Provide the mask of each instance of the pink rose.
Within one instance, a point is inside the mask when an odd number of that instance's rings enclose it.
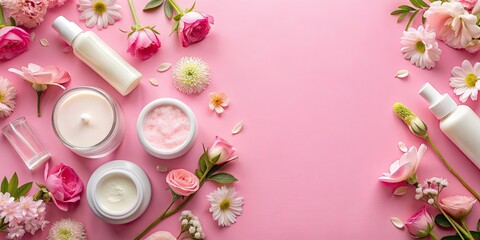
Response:
[[[432,218],[429,214],[426,209],[426,206],[422,208],[405,222],[405,226],[411,235],[412,237],[419,238],[423,238],[429,235],[432,230],[433,230],[434,226],[433,220]]]
[[[151,29],[147,27],[142,28],[142,29],[134,31],[128,38],[128,46],[129,46],[127,51],[133,56],[136,54],[142,59],[145,60],[153,56],[158,50],[161,46],[160,40],[158,38],[155,32]]]
[[[210,159],[214,158],[215,157],[220,154],[220,157],[216,164],[219,164],[226,161],[230,161],[238,158],[238,155],[236,155],[236,150],[233,146],[223,139],[217,136],[216,137],[212,145],[208,150],[208,154]]]
[[[439,202],[439,204],[444,211],[454,218],[459,219],[460,219],[468,215],[471,211],[473,206],[476,202],[476,199],[472,197],[466,196],[460,196],[456,195],[458,196],[449,196],[442,198]]]
[[[166,177],[166,181],[169,186],[177,195],[184,196],[188,196],[196,192],[199,188],[199,180],[195,174],[183,169],[177,169],[169,172]]]
[[[14,58],[28,49],[30,41],[30,36],[27,32],[20,28],[10,26],[6,26],[0,29],[0,60],[8,60]]]
[[[177,238],[170,233],[171,232],[163,231],[157,231],[146,238],[145,240],[177,240]]]
[[[79,177],[73,169],[60,163],[60,164],[52,168],[50,172],[48,170],[48,164],[45,170],[45,174],[46,182],[45,186],[51,194],[54,202],[56,206],[60,209],[64,211],[68,210],[70,205],[80,200],[81,194],[83,190],[83,183]]]
[[[213,17],[206,14],[201,13],[193,11],[185,14],[179,21],[179,25],[178,30],[180,39],[183,47],[187,47],[192,44],[196,43],[203,40],[207,36],[214,21]]]
[[[397,160],[391,164],[389,173],[384,173],[383,176],[379,177],[379,180],[384,182],[395,183],[406,181],[412,184],[416,182],[416,172],[422,158],[427,149],[427,147],[422,143],[417,152],[416,147],[412,146],[407,153],[404,153],[399,160]]]

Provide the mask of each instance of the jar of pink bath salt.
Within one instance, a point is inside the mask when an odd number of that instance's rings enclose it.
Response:
[[[138,117],[137,124],[137,134],[140,142],[146,151],[152,155],[159,158],[166,159],[176,158],[186,153],[193,145],[195,141],[197,132],[197,125],[196,118],[192,110],[183,102],[177,99],[171,98],[161,98],[153,101],[145,106]]]

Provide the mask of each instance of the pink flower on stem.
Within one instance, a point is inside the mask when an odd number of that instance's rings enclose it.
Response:
[[[144,60],[148,59],[154,55],[158,50],[161,46],[160,40],[157,36],[158,32],[152,28],[148,27],[141,27],[140,29],[136,30],[129,35],[128,40],[128,46],[129,46],[127,51],[133,56],[137,55]]]
[[[422,208],[412,216],[405,222],[405,226],[413,238],[423,238],[431,234],[433,234],[432,231],[434,227],[433,219],[427,211],[425,206]]]
[[[71,205],[75,203],[81,199],[81,194],[84,187],[83,183],[79,177],[76,173],[72,168],[61,163],[54,167],[49,171],[47,164],[45,171],[45,177],[46,181],[45,185],[48,190],[51,194],[55,204],[60,210],[67,211]]]
[[[229,161],[234,160],[238,158],[238,156],[236,153],[236,148],[234,147],[225,140],[217,136],[216,136],[214,141],[212,145],[208,150],[208,155],[210,159],[212,159],[217,156],[220,155],[219,159],[214,163],[218,164]]]
[[[471,212],[473,205],[478,201],[474,198],[469,196],[460,196],[456,195],[458,196],[449,196],[442,198],[439,202],[440,207],[451,216],[456,219],[460,219],[465,217]]]
[[[427,149],[427,147],[422,143],[417,152],[416,147],[412,146],[407,153],[404,153],[399,160],[397,160],[390,165],[390,173],[384,173],[383,176],[379,177],[379,180],[384,182],[395,183],[406,181],[410,184],[417,182],[416,172],[422,158]]]
[[[27,32],[20,28],[12,26],[5,26],[2,28],[0,28],[0,60],[8,60],[13,58],[19,55],[27,50],[29,46],[30,42],[30,36]]]
[[[28,82],[32,84],[32,86],[37,93],[37,113],[40,117],[40,98],[43,93],[47,88],[50,85],[61,87],[62,89],[66,89],[61,85],[71,80],[71,78],[69,73],[65,71],[61,71],[58,67],[52,65],[43,67],[29,62],[28,67],[23,67],[19,70],[14,68],[9,68],[8,71],[16,74]]]
[[[182,47],[187,47],[190,45],[201,41],[208,35],[212,25],[214,24],[214,19],[212,16],[199,12],[191,11],[182,16],[179,21],[178,30],[179,37],[182,43]]]
[[[169,172],[166,177],[166,182],[175,194],[182,196],[188,196],[196,192],[199,188],[199,181],[198,177],[194,174],[186,170],[182,169],[177,169]]]

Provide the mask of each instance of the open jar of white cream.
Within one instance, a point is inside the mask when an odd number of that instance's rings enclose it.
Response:
[[[190,107],[180,100],[172,98],[160,98],[151,102],[144,107],[139,115],[137,122],[137,134],[141,144],[147,152],[153,156],[163,159],[171,159],[179,157],[189,151],[194,144],[198,130],[196,118]]]
[[[87,189],[87,197],[88,203],[91,209],[98,217],[107,222],[113,224],[121,224],[130,222],[141,216],[148,206],[151,198],[151,186],[147,175],[139,166],[131,162],[123,160],[115,160],[107,163],[101,166],[93,173],[88,182]]]

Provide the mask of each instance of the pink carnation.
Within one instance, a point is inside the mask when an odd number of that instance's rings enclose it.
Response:
[[[62,6],[68,1],[66,0],[48,0],[48,8],[52,8]]]
[[[33,28],[39,25],[44,19],[47,9],[49,2],[46,0],[3,0],[3,6],[7,13],[12,17],[13,17],[18,25],[22,25],[28,28]],[[65,0],[58,0],[63,1]]]

